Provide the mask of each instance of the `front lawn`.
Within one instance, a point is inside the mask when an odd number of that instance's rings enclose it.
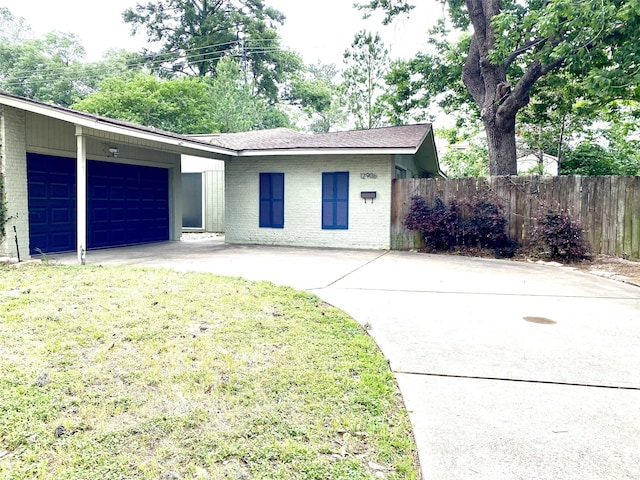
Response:
[[[5,479],[365,479],[370,478],[411,479],[420,477],[409,419],[386,361],[360,326],[342,311],[323,303],[315,295],[263,282],[257,283],[205,274],[131,268],[31,266],[18,269],[0,268],[0,478]]]

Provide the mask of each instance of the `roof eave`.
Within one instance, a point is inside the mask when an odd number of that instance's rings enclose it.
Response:
[[[104,132],[132,136],[144,140],[160,142],[175,146],[213,153],[226,156],[236,156],[235,151],[207,144],[196,142],[181,138],[176,138],[158,133],[140,131],[132,127],[121,126],[112,124],[98,120],[82,119],[72,121],[76,125],[99,130]]]
[[[52,118],[79,126],[115,134],[126,135],[145,140],[212,153],[225,156],[235,156],[236,152],[232,150],[197,141],[193,141],[181,136],[177,137],[167,135],[162,132],[149,132],[131,127],[109,123],[82,112],[73,112],[63,111],[45,104],[35,103],[2,95],[0,99],[0,103],[15,108]]]
[[[237,157],[273,156],[302,156],[313,155],[317,156],[322,155],[373,155],[377,154],[382,155],[407,154],[412,155],[418,152],[416,148],[345,148],[320,148],[298,149],[275,149],[253,150],[241,150],[237,152]]]

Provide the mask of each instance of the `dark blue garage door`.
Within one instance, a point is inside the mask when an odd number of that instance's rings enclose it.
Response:
[[[88,248],[94,248],[169,240],[168,169],[132,165],[116,164],[104,162],[89,161],[88,169]]]
[[[30,244],[30,253],[69,251],[76,248],[76,166],[74,159],[28,154],[27,164],[29,218]]]
[[[88,249],[169,240],[169,228],[168,169],[94,161],[88,161]],[[75,159],[29,154],[27,163],[28,173],[31,253],[38,253],[38,248],[46,253],[76,250],[76,168]]]

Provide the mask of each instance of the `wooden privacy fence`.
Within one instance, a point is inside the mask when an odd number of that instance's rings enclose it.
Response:
[[[502,177],[447,179],[404,179],[392,180],[391,248],[400,250],[421,247],[423,243],[419,233],[407,230],[404,226],[404,219],[410,208],[413,196],[421,196],[432,206],[437,197],[448,203],[450,199],[471,198],[475,193],[488,189],[502,201],[508,221],[509,236],[523,245],[527,244],[530,231],[541,204],[549,207],[568,211],[574,220],[579,221],[585,230],[585,239],[590,242],[593,253],[640,258],[640,176],[600,176],[594,177],[572,176],[544,177],[536,176],[508,176]]]

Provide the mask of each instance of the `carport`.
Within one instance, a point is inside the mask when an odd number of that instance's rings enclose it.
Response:
[[[0,94],[0,128],[2,171],[5,200],[11,229],[15,226],[16,246],[5,237],[0,245],[0,255],[20,249],[23,254],[66,252],[76,250],[79,263],[84,263],[87,249],[100,248],[179,239],[182,231],[181,188],[181,154],[221,160],[229,158],[233,151],[192,138],[130,123],[93,115],[6,94]]]

